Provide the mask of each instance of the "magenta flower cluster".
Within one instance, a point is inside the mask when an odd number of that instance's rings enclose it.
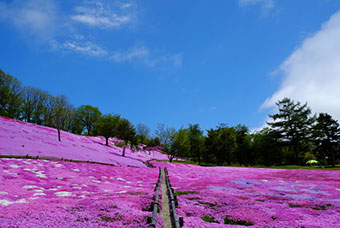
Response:
[[[209,228],[220,227],[244,227],[248,226],[252,227],[285,228],[300,227],[311,228],[324,227],[331,228],[340,227],[340,175],[338,171],[300,170],[289,170],[219,167],[204,167],[180,164],[167,164],[154,161],[154,165],[168,167],[170,180],[178,196],[178,214],[184,218],[184,227],[205,227]]]

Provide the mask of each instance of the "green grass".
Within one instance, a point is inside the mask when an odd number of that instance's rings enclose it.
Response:
[[[197,194],[198,192],[191,191],[181,192],[178,191],[174,193],[174,196],[178,196],[190,194]]]
[[[214,223],[218,223],[218,221],[216,221],[214,217],[205,216],[202,218],[205,222]]]
[[[235,225],[251,226],[254,225],[252,222],[240,220],[234,220],[227,217],[225,217],[224,222],[224,224]]]

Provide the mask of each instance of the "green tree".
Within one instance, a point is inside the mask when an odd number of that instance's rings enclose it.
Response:
[[[65,123],[69,117],[72,111],[73,106],[69,103],[66,97],[67,96],[62,95],[57,97],[56,98],[56,103],[53,114],[54,114],[54,122],[56,129],[57,127],[58,135],[58,141],[61,141],[61,129],[65,129]]]
[[[252,149],[254,153],[254,159],[257,164],[263,164],[267,166],[277,165],[281,165],[282,163],[283,158],[282,153],[282,144],[277,138],[269,128],[265,128],[260,131],[252,135]]]
[[[46,115],[46,105],[48,98],[50,95],[46,92],[43,91],[39,89],[36,89],[37,95],[36,102],[36,106],[32,116],[32,122],[38,124],[38,125],[42,125],[45,124],[43,120],[44,120],[44,115]]]
[[[193,157],[196,162],[197,160],[200,165],[204,149],[203,133],[204,132],[200,130],[199,125],[200,124],[193,124],[195,125],[190,124],[188,129],[187,130],[188,137],[189,143],[190,145],[189,150],[186,151],[186,155],[189,151],[189,157]]]
[[[98,118],[98,121],[97,121],[95,126],[97,134],[105,137],[106,141],[106,146],[108,146],[108,141],[110,137],[115,137],[117,133],[117,127],[119,123],[120,119],[120,117],[119,115],[115,115],[107,114],[108,115],[103,115]]]
[[[77,114],[76,116],[80,118],[80,120],[84,126],[87,132],[87,135],[93,135],[92,132],[98,119],[101,115],[101,113],[97,107],[94,107],[90,105],[81,105],[77,110]]]
[[[22,115],[23,119],[28,122],[32,122],[32,119],[33,115],[37,108],[39,95],[39,90],[36,89],[32,87],[24,87],[23,92],[23,98]]]
[[[236,144],[237,146],[235,150],[235,156],[240,165],[244,165],[247,166],[252,163],[253,159],[251,147],[251,140],[249,134],[249,130],[246,126],[242,125],[238,125],[234,128],[236,136]]]
[[[121,118],[118,123],[116,135],[116,137],[122,140],[124,140],[123,145],[123,149],[122,156],[125,156],[125,152],[127,145],[129,145],[130,143],[131,148],[137,148],[136,133],[136,132],[132,123],[127,120],[128,119]]]
[[[278,138],[278,139],[287,144],[294,154],[295,164],[301,164],[303,157],[303,153],[310,151],[309,145],[310,145],[309,141],[311,138],[311,132],[312,126],[315,121],[315,117],[311,116],[311,110],[306,103],[302,105],[300,102],[294,102],[288,98],[284,98],[276,103],[278,107],[279,111],[277,114],[269,115],[272,121],[267,123],[275,133],[274,133]]]
[[[314,128],[314,134],[316,147],[316,151],[318,155],[323,161],[326,157],[330,158],[332,166],[335,167],[336,159],[338,152],[339,154],[340,140],[340,130],[338,122],[332,118],[332,116],[326,113],[320,113],[317,118],[317,122]]]
[[[20,118],[21,110],[21,106],[23,101],[22,98],[22,89],[20,81],[16,78],[12,76],[9,74],[7,74],[0,70],[0,97],[1,95],[0,104],[0,115],[6,116],[12,118],[18,119]]]
[[[174,158],[182,155],[187,153],[190,149],[190,143],[187,130],[185,129],[180,129],[171,136],[171,141],[170,146],[166,148],[166,151],[168,155],[169,161],[172,162]]]

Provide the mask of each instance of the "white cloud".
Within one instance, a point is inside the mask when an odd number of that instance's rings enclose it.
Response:
[[[111,59],[112,61],[121,63],[124,62],[134,62],[141,63],[147,66],[151,67],[155,67],[167,65],[171,65],[175,67],[181,67],[183,62],[183,54],[179,53],[175,55],[171,55],[161,54],[151,52],[148,48],[142,45],[140,46],[136,46],[126,51],[119,51],[115,52],[111,55]]]
[[[274,93],[271,97],[266,100],[262,106],[264,108],[275,107],[275,102],[285,97],[288,97],[294,100],[302,102],[307,102],[314,112],[326,112],[330,114],[335,118],[340,120],[340,36],[340,10],[327,21],[323,24],[322,28],[312,36],[304,40],[302,44],[281,64],[280,70],[283,74],[284,78],[279,90]]]
[[[275,0],[239,0],[239,4],[242,6],[250,6],[259,5],[264,9],[271,9],[275,7]]]
[[[133,16],[131,12],[125,12],[125,10],[132,8],[132,3],[126,4],[121,4],[120,7],[116,7],[102,3],[104,2],[97,1],[95,2],[88,2],[84,5],[75,7],[75,14],[71,16],[72,20],[88,25],[88,26],[104,28],[119,27],[132,21]]]
[[[96,44],[92,42],[69,41],[60,44],[56,41],[54,40],[50,42],[52,48],[63,51],[72,51],[78,53],[84,54],[90,56],[98,57],[105,56],[109,53],[108,52],[97,44]]]
[[[54,34],[57,29],[57,6],[53,0],[15,0],[10,3],[0,2],[0,21],[8,22],[13,25],[21,32],[26,35],[33,35],[38,38],[43,40],[47,40],[51,38]]]

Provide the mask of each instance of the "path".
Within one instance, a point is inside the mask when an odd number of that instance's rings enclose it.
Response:
[[[160,214],[163,220],[164,226],[163,228],[172,228],[170,214],[169,205],[169,201],[167,193],[167,188],[165,178],[165,174],[163,168],[162,170],[162,182],[161,186],[162,194],[162,208]]]

